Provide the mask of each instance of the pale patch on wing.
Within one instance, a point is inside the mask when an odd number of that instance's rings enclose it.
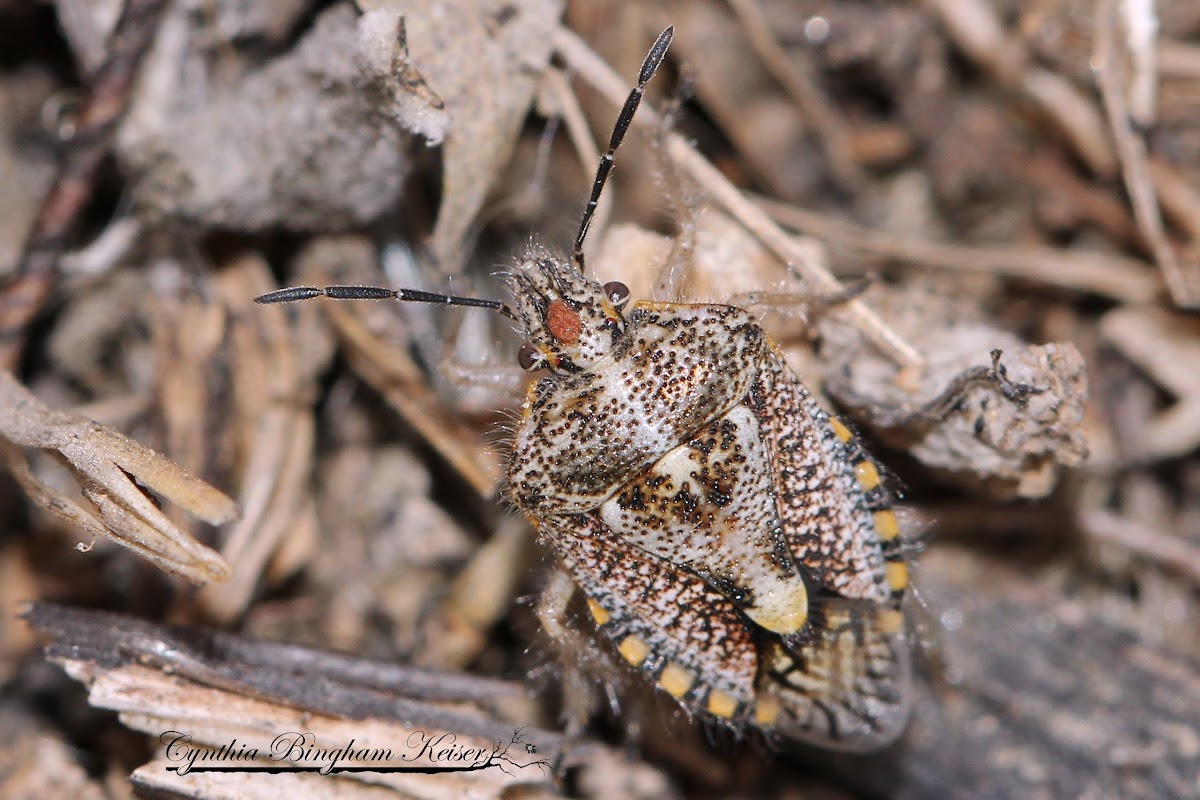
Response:
[[[688,568],[728,594],[749,617],[767,630],[786,635],[801,630],[807,617],[808,595],[803,581],[790,559],[780,533],[769,453],[752,410],[739,405],[703,427],[691,440],[673,449],[624,486],[620,492],[601,506],[600,516],[613,531],[620,531],[625,540],[674,564]]]

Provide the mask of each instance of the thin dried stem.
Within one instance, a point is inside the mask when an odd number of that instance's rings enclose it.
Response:
[[[1053,124],[1094,172],[1103,177],[1115,176],[1118,165],[1101,116],[1091,101],[1064,77],[1031,64],[1020,43],[1006,33],[993,5],[981,0],[926,0],[925,4],[937,14],[950,37],[961,50],[1002,86],[1021,93]]]
[[[1130,198],[1138,227],[1163,275],[1174,302],[1183,309],[1200,307],[1200,290],[1190,284],[1167,237],[1149,170],[1145,142],[1133,130],[1117,53],[1117,0],[1103,0],[1097,12],[1096,23],[1095,61],[1097,65],[1097,79],[1122,168],[1123,179]]]
[[[844,288],[824,264],[820,250],[814,243],[798,241],[785,232],[680,135],[668,134],[666,151],[711,198],[757,237],[783,261],[812,283],[818,292],[834,294]],[[567,63],[585,80],[617,106],[623,103],[628,90],[622,79],[574,32],[560,27],[555,34],[555,47]],[[924,357],[861,301],[852,299],[844,308],[861,330],[897,364],[908,370],[919,371],[924,368]],[[642,126],[656,126],[661,124],[659,115],[646,108],[634,121]]]
[[[1200,582],[1200,549],[1179,537],[1109,511],[1099,509],[1081,510],[1077,518],[1080,528],[1094,540],[1118,546],[1136,555],[1144,557],[1164,567],[1181,573],[1193,581]]]
[[[132,479],[134,479],[195,515],[217,525],[235,517],[238,509],[230,498],[190,474],[160,454],[119,433],[84,418],[47,408],[6,370],[0,369],[0,435],[5,441],[1,449],[10,471],[34,501],[58,516],[96,536],[104,536],[138,553],[165,571],[179,574],[197,584],[226,580],[231,572],[225,560],[173,524]],[[57,451],[70,466],[79,481],[84,495],[95,508],[95,515],[33,475],[22,450],[25,446]]]
[[[842,219],[759,197],[758,204],[784,225],[821,240],[834,249],[947,270],[992,273],[1078,290],[1091,292],[1117,300],[1144,303],[1151,302],[1159,292],[1160,283],[1143,262],[1110,254],[1027,247],[976,247],[946,244],[910,238],[853,224]]]
[[[727,0],[737,15],[753,47],[767,69],[796,102],[806,122],[810,123],[818,138],[833,175],[843,187],[852,190],[860,189],[866,181],[866,176],[855,159],[850,130],[836,108],[829,102],[810,76],[790,58],[777,41],[756,0]]]

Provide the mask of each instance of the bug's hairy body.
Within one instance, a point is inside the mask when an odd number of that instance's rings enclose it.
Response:
[[[534,523],[588,598],[594,619],[626,661],[646,672],[689,710],[734,725],[751,724],[787,736],[850,749],[870,748],[893,738],[906,720],[907,650],[899,607],[906,579],[893,517],[875,469],[846,430],[825,413],[786,365],[774,345],[749,312],[732,306],[635,303],[625,314],[608,303],[602,289],[567,263],[544,255],[525,261],[511,283],[525,334],[552,371],[530,388],[508,466],[509,497]],[[553,306],[572,316],[567,326],[546,310]]]
[[[757,362],[763,349],[763,333],[744,310],[723,306],[655,306],[639,303],[629,316],[629,327],[614,350],[602,361],[579,373],[547,376],[535,384],[529,396],[526,417],[517,434],[509,476],[516,503],[528,514],[541,517],[594,509],[628,478],[661,458],[668,449],[741,401],[749,389],[748,377],[728,368],[730,364]]]

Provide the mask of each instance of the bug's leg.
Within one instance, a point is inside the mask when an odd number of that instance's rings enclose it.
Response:
[[[911,624],[914,649],[921,654],[922,660],[935,686],[948,690],[961,680],[961,669],[954,664],[946,647],[944,633],[946,629],[920,590],[916,581],[910,585],[905,603],[906,615]]]
[[[667,302],[681,302],[693,266],[696,241],[696,220],[698,208],[692,185],[669,156],[667,147],[668,137],[675,125],[680,108],[691,92],[691,76],[685,72],[671,101],[663,110],[659,127],[654,138],[652,152],[663,193],[671,207],[671,213],[676,229],[667,258],[659,268],[655,280],[655,298]]]
[[[592,660],[591,648],[585,636],[569,622],[569,606],[578,588],[567,571],[556,568],[539,597],[534,611],[543,630],[551,640],[561,662],[562,714],[565,720],[565,737],[567,745],[580,739],[586,723],[598,706],[594,684],[581,666]]]
[[[454,387],[461,389],[484,389],[509,394],[515,400],[523,396],[528,380],[528,374],[514,367],[498,364],[467,364],[448,358],[441,369]]]
[[[866,276],[846,283],[838,292],[779,292],[757,291],[738,293],[725,300],[729,304],[744,308],[775,312],[793,316],[799,316],[811,325],[820,315],[860,296],[873,282],[874,276]]]
[[[422,351],[424,363],[429,366],[443,386],[448,385],[459,391],[474,391],[468,403],[494,402],[499,404],[522,397],[529,376],[517,363],[516,354],[508,347],[495,348],[500,333],[496,330],[507,326],[494,324],[498,321],[487,315],[464,315],[455,316],[447,320],[447,328],[440,333],[441,341],[427,343],[431,345]]]

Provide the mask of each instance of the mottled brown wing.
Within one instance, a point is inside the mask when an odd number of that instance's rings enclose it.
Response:
[[[767,708],[771,699],[778,704],[779,716],[772,726],[783,737],[847,751],[874,751],[892,742],[904,731],[910,714],[910,659],[901,616],[892,609],[864,600],[817,600],[810,607],[809,626],[803,634],[782,639],[772,644],[763,656],[764,668],[758,691],[760,708]]]
[[[691,711],[734,723],[745,722],[753,713],[759,659],[750,623],[736,610],[731,600],[695,576],[627,543],[608,529],[594,514],[560,518],[557,525],[542,530],[585,595],[594,619],[626,661],[638,668]]]
[[[845,427],[829,417],[787,367],[773,345],[766,351],[748,400],[763,429],[763,438],[771,447],[779,514],[792,556],[818,585],[838,596],[883,601],[891,599],[885,551],[891,549],[886,537],[895,540],[895,521],[874,464],[856,446]]]
[[[780,637],[756,625],[737,610],[731,599],[691,573],[621,540],[594,515],[579,515],[543,532],[586,597],[594,619],[626,661],[638,668],[691,711],[736,725],[751,724],[774,736],[850,751],[868,751],[886,745],[902,732],[908,717],[909,658],[900,614],[885,604],[859,600],[824,599],[813,601],[808,625],[801,634]]]
[[[811,584],[808,624],[803,632],[782,638],[763,654],[764,672],[759,688],[761,708],[773,697],[781,707],[776,729],[790,737],[845,750],[876,750],[902,733],[909,714],[910,653],[901,605],[909,578],[900,545],[899,526],[876,467],[845,426],[828,415],[790,371],[772,343],[766,351],[748,399],[770,447],[782,533],[793,558]]]

